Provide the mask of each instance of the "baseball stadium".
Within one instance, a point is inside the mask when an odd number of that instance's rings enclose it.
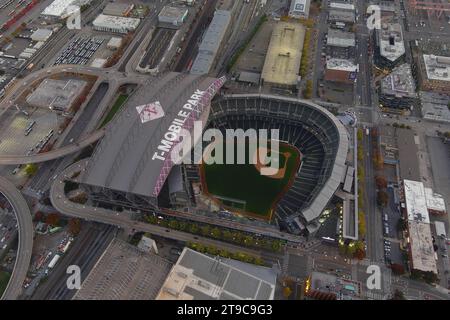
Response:
[[[121,110],[107,126],[105,136],[97,145],[80,178],[81,186],[87,193],[90,202],[98,206],[136,212],[159,212],[162,216],[165,210],[194,213],[198,210],[199,191],[193,187],[200,184],[200,195],[215,203],[217,211],[217,219],[223,219],[220,213],[225,211],[254,223],[276,226],[295,234],[315,232],[319,225],[318,219],[340,186],[345,167],[348,148],[347,131],[338,119],[325,109],[308,101],[272,95],[254,94],[224,95],[220,90],[227,79],[181,73],[171,72],[151,78],[129,98]],[[171,152],[176,144],[182,140],[178,133],[182,129],[193,132],[196,120],[202,120],[202,130],[213,128],[225,133],[229,129],[278,129],[278,154],[271,154],[270,160],[277,162],[279,170],[270,175],[260,173],[267,164],[255,154],[246,153],[246,157],[255,157],[253,163],[239,165],[194,163],[186,164],[172,161]],[[192,145],[202,145],[202,151],[206,150],[211,141],[195,140]],[[269,136],[270,145],[275,141]],[[190,152],[196,153],[194,146]]]

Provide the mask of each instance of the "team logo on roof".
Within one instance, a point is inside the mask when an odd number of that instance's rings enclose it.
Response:
[[[143,124],[148,122],[154,120],[161,118],[165,115],[161,105],[159,101],[157,101],[152,103],[144,105],[137,106],[136,109],[139,115],[140,119]]]

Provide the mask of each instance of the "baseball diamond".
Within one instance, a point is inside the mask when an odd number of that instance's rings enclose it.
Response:
[[[260,171],[263,165],[261,159],[258,159],[259,148],[253,155],[249,155],[249,148],[245,148],[246,156],[245,164],[202,164],[200,169],[203,192],[218,202],[224,207],[242,214],[265,220],[271,220],[274,209],[277,203],[293,183],[296,174],[299,168],[301,156],[299,150],[295,147],[286,143],[280,142],[278,156],[273,159],[279,163],[278,172],[273,175],[263,175]],[[251,156],[255,161],[249,161]]]

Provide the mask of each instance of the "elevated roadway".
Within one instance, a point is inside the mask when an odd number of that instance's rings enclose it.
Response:
[[[10,203],[16,216],[17,220],[19,237],[17,253],[13,271],[8,284],[1,298],[4,300],[10,300],[17,299],[22,290],[22,286],[27,274],[28,269],[30,264],[33,244],[33,227],[31,213],[26,201],[18,189],[10,182],[6,179],[0,176],[0,193],[2,193]]]

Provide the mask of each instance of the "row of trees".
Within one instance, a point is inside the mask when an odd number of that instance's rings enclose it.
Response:
[[[193,242],[187,242],[187,246],[192,249],[199,252],[221,257],[226,258],[230,258],[232,259],[263,266],[265,265],[264,261],[259,257],[254,256],[246,253],[240,252],[231,252],[227,250],[218,248],[214,246],[207,246],[199,243]]]
[[[309,58],[308,55],[310,48],[311,33],[311,29],[307,27],[305,34],[302,52],[300,68],[299,72],[301,77],[303,78],[306,76],[308,68],[308,62]]]
[[[312,84],[312,80],[307,80],[305,88],[303,91],[303,97],[306,99],[310,99],[312,96],[312,92],[313,88]]]
[[[256,238],[249,234],[235,230],[231,230],[224,228],[220,228],[216,226],[212,226],[207,224],[201,224],[193,222],[187,222],[174,219],[159,219],[152,215],[147,215],[145,219],[148,223],[155,224],[172,229],[200,235],[206,237],[250,247],[260,248],[277,252],[281,251],[282,243],[280,240],[260,238]]]

